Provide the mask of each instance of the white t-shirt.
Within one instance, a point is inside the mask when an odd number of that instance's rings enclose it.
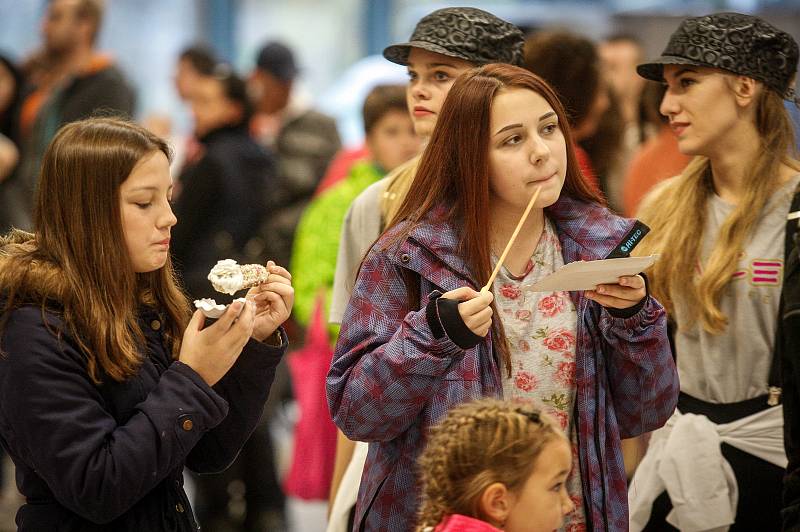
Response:
[[[354,200],[346,214],[343,224],[337,256],[337,260],[329,318],[330,323],[340,324],[348,304],[361,262],[369,249],[381,234],[381,201],[384,192],[390,182],[390,177],[385,177],[367,188]]]
[[[767,393],[769,372],[772,360],[782,282],[786,218],[794,192],[800,180],[800,174],[782,185],[768,200],[751,238],[746,244],[733,278],[724,291],[719,306],[729,320],[726,330],[717,336],[704,331],[698,320],[675,333],[677,364],[682,391],[701,400],[714,403],[730,403],[750,399]],[[706,262],[718,236],[720,227],[735,207],[714,194],[707,204],[707,217],[701,249],[701,264]],[[685,315],[686,307],[676,298],[676,313]]]

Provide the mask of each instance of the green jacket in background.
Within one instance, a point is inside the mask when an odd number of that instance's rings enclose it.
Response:
[[[295,291],[293,314],[296,320],[303,326],[308,326],[313,312],[318,294],[323,293],[325,298],[325,306],[323,313],[326,323],[330,305],[336,265],[338,247],[344,218],[351,203],[364,189],[383,178],[384,174],[376,165],[364,159],[355,163],[345,178],[313,200],[304,212],[297,228],[292,254],[291,269]],[[339,328],[339,325],[330,325],[329,332],[331,343],[335,343]]]

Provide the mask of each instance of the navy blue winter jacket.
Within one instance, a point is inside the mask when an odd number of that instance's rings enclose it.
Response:
[[[15,518],[20,531],[185,531],[198,529],[182,485],[183,465],[199,473],[217,472],[229,466],[256,425],[269,392],[276,367],[288,344],[284,331],[280,330],[281,346],[271,346],[250,340],[234,367],[215,385],[210,388],[194,370],[180,362],[172,360],[163,337],[162,317],[152,309],[142,309],[139,319],[147,341],[142,347],[144,361],[137,375],[121,383],[106,378],[99,386],[90,381],[82,354],[55,310],[44,312],[38,306],[24,306],[12,312],[1,339],[5,354],[0,357],[0,441],[16,464],[18,489],[27,499]]]

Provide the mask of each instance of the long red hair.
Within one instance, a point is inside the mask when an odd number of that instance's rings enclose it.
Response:
[[[568,117],[556,94],[542,78],[522,68],[503,64],[491,64],[469,70],[459,76],[448,93],[430,140],[422,156],[416,175],[405,199],[386,231],[404,221],[408,224],[397,236],[398,241],[404,239],[422,219],[436,207],[444,205],[448,207],[443,220],[456,228],[459,235],[458,251],[464,258],[476,287],[484,286],[492,272],[489,208],[490,189],[489,134],[492,106],[497,93],[504,89],[529,89],[542,96],[555,111],[565,140],[567,155],[566,179],[561,193],[588,202],[604,203],[602,199],[587,183],[581,173],[573,148],[573,142]],[[493,332],[501,358],[510,374],[510,354],[500,320],[493,320]]]

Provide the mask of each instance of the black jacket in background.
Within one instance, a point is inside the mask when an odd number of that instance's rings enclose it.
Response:
[[[171,249],[177,268],[182,274],[187,290],[193,298],[220,296],[212,288],[207,279],[208,273],[218,260],[227,258],[264,263],[273,257],[261,256],[247,247],[263,249],[263,245],[252,241],[265,217],[271,212],[270,200],[275,184],[275,164],[272,155],[250,137],[245,127],[226,127],[212,131],[200,140],[205,151],[200,160],[183,170],[180,180],[181,191],[174,208],[178,221],[172,232]]]
[[[796,229],[799,220],[790,220],[787,225],[787,233],[792,229],[795,235],[787,234],[786,239],[784,274],[776,349],[781,361],[781,379],[784,420],[784,443],[788,460],[784,482],[783,525],[785,531],[800,531],[800,258],[797,254],[800,250],[800,230]],[[793,199],[791,211],[800,211],[800,190]]]
[[[9,223],[23,229],[30,229],[33,200],[44,153],[59,128],[68,123],[98,115],[109,115],[129,118],[133,115],[135,104],[135,92],[119,68],[111,63],[99,68],[79,73],[65,81],[62,85],[50,93],[47,100],[38,111],[29,136],[20,139],[21,157],[17,170],[14,176],[15,188],[13,201],[17,210],[16,215]]]

